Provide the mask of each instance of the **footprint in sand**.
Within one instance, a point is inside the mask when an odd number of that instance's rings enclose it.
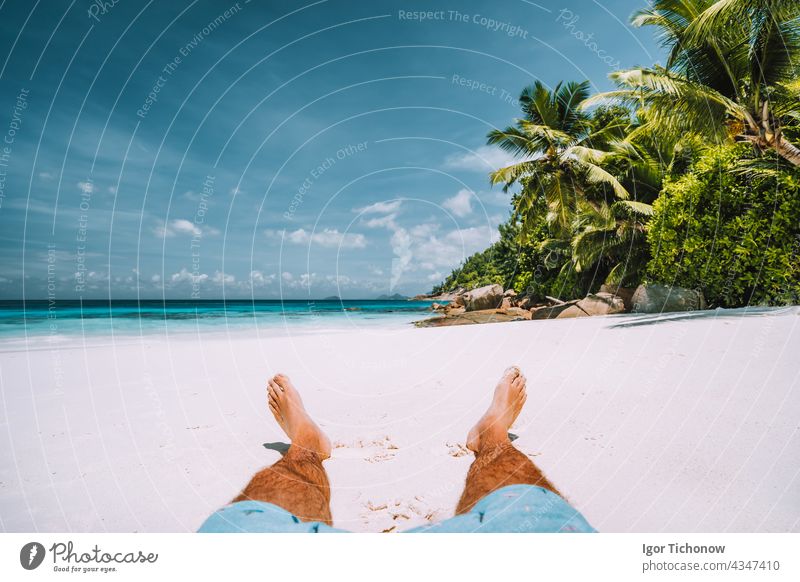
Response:
[[[363,504],[365,510],[360,513],[365,524],[381,527],[382,533],[388,533],[400,529],[407,529],[436,521],[442,511],[440,508],[431,508],[422,497],[416,496],[410,501],[396,499],[391,501],[379,502],[374,502],[370,500]]]
[[[388,435],[375,439],[360,439],[350,442],[336,441],[333,445],[333,456],[336,458],[362,459],[372,463],[380,462],[392,459],[395,455],[398,448],[392,441],[390,437]]]
[[[470,454],[470,451],[466,447],[466,446],[460,443],[453,443],[447,442],[446,445],[448,448],[448,454],[453,457],[462,457]]]

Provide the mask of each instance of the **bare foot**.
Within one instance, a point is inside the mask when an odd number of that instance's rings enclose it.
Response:
[[[311,418],[305,409],[299,393],[286,375],[278,374],[268,381],[268,400],[270,409],[277,422],[291,440],[292,444],[315,452],[324,459],[330,458],[331,452],[331,442]]]
[[[487,411],[469,432],[467,440],[467,448],[476,453],[484,446],[509,442],[507,431],[519,415],[526,400],[526,380],[517,366],[512,366],[505,371],[495,389],[493,400]]]

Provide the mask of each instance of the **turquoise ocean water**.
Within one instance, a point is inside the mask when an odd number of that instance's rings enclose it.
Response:
[[[5,301],[0,301],[0,339],[11,339],[43,337],[73,337],[77,335],[142,335],[154,333],[200,333],[218,331],[222,332],[255,329],[259,332],[315,332],[371,327],[403,327],[431,315],[430,301],[356,300],[207,300],[203,301],[161,300],[94,300],[50,302],[46,300],[28,301]]]
[[[253,332],[259,335],[273,335],[379,329],[401,329],[409,327],[412,322],[434,316],[430,309],[432,301],[362,300],[213,300],[195,301],[173,300],[72,300],[52,302],[46,300],[24,301],[0,300],[0,342],[9,346],[23,340],[28,344],[70,342],[77,337],[87,338],[113,336],[118,338],[157,335]],[[657,314],[622,314],[602,319],[606,326],[619,329],[687,320],[714,318],[765,317],[791,314],[800,316],[800,306],[776,308],[755,307]]]

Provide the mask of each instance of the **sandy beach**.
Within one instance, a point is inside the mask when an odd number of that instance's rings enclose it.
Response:
[[[331,477],[334,526],[361,532],[398,531],[452,515],[472,456],[463,446],[467,431],[486,407],[497,379],[507,365],[518,364],[528,377],[529,399],[512,432],[520,449],[531,457],[598,530],[606,532],[800,532],[800,308],[789,308],[766,315],[692,316],[665,321],[622,316],[425,329],[367,329],[259,337],[256,331],[190,335],[76,339],[55,349],[40,338],[27,346],[7,341],[0,349],[2,411],[0,437],[0,529],[7,531],[193,532],[212,511],[234,497],[254,472],[278,459],[286,440],[266,407],[265,379],[279,370],[291,376],[309,410],[334,442],[333,457],[325,463]]]

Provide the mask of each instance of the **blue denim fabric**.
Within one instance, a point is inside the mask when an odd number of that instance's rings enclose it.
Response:
[[[541,487],[528,485],[511,485],[494,491],[482,499],[468,512],[437,523],[411,529],[406,533],[540,533],[573,532],[588,533],[596,531],[581,514],[555,493]],[[319,522],[303,522],[287,511],[270,503],[255,501],[244,501],[229,505],[212,514],[197,531],[204,533],[264,532],[269,533],[342,533],[346,530],[336,529]]]

